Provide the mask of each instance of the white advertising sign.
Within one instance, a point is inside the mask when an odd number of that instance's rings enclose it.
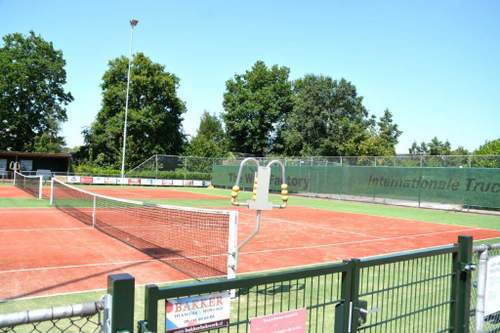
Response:
[[[105,177],[104,179],[104,183],[107,184],[117,184],[117,178],[113,177]]]
[[[93,177],[93,184],[104,184],[105,182],[104,177]]]
[[[486,286],[485,303],[485,314],[486,316],[500,311],[500,256],[496,256],[488,259],[487,268]]]
[[[162,181],[163,183],[162,179],[154,179],[153,181],[153,185],[158,186],[162,186]]]
[[[80,183],[80,176],[67,176],[67,182],[70,183]]]
[[[230,291],[225,291],[201,296],[185,297],[174,299],[170,299],[165,301],[166,307],[166,333],[190,333],[201,332],[222,327],[226,327],[229,325],[230,311]]]
[[[172,185],[175,186],[182,186],[184,185],[184,181],[182,180],[180,180],[176,179],[175,181],[174,179]]]
[[[129,179],[127,178],[117,178],[117,184],[124,185],[128,185],[129,183]]]
[[[152,185],[152,181],[154,180],[150,179],[147,179],[143,178],[140,180],[140,184],[143,185]]]

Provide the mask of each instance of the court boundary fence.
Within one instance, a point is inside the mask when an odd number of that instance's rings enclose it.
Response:
[[[134,289],[135,279],[128,274],[116,274],[108,276],[108,280],[107,293],[99,300],[78,304],[55,306],[48,308],[31,310],[2,314],[0,314],[0,332],[102,332],[106,333],[117,332],[127,327],[133,327],[134,303]]]
[[[471,279],[474,266],[472,259],[472,237],[460,236],[457,244],[427,249],[360,259],[354,259],[337,263],[254,276],[247,276],[225,281],[212,281],[162,287],[148,284],[145,289],[145,307],[144,320],[139,323],[139,333],[160,332],[158,317],[160,303],[166,299],[192,296],[235,289],[236,299],[232,299],[232,306],[237,308],[231,319],[227,332],[246,332],[251,318],[305,307],[308,312],[307,328],[309,332],[331,331],[332,327],[335,333],[354,332],[402,332],[401,324],[409,327],[408,332],[469,332]]]

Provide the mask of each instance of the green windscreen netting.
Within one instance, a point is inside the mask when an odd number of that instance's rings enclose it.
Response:
[[[286,171],[290,193],[309,193],[344,196],[368,200],[385,199],[458,205],[469,207],[488,208],[500,209],[500,169],[466,168],[429,168],[350,166],[287,166]],[[220,187],[230,187],[234,185],[238,170],[238,166],[215,165],[212,180],[213,185]],[[252,186],[255,167],[249,166],[244,169],[241,181],[241,187],[249,191]],[[271,183],[271,190],[279,191],[280,182],[279,168],[273,168]]]

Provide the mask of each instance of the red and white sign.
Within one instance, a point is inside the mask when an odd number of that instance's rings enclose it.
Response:
[[[140,179],[138,178],[129,178],[128,181],[129,181],[129,185],[139,185],[140,183]]]
[[[166,323],[165,327],[167,333],[191,333],[200,332],[229,326],[230,304],[231,300],[229,291],[224,291],[201,296],[185,297],[174,299],[170,299],[166,300]]]
[[[250,319],[250,333],[306,333],[306,325],[307,313],[306,309],[300,309],[291,311],[273,314],[271,315],[258,317]]]
[[[81,176],[80,179],[80,183],[87,184],[92,184],[93,182],[93,177],[87,176]]]

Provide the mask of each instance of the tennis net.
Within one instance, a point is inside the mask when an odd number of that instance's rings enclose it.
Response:
[[[42,199],[43,191],[42,187],[43,185],[43,176],[39,175],[34,176],[25,175],[16,171],[14,173],[14,185],[19,188],[39,199]]]
[[[72,216],[82,222],[118,240],[123,242],[148,255],[194,278],[200,278],[226,275],[234,278],[236,266],[236,248],[237,212],[211,209],[205,209],[149,204],[139,201],[115,198],[90,192],[65,183],[53,177],[51,193],[51,203],[60,210]]]

